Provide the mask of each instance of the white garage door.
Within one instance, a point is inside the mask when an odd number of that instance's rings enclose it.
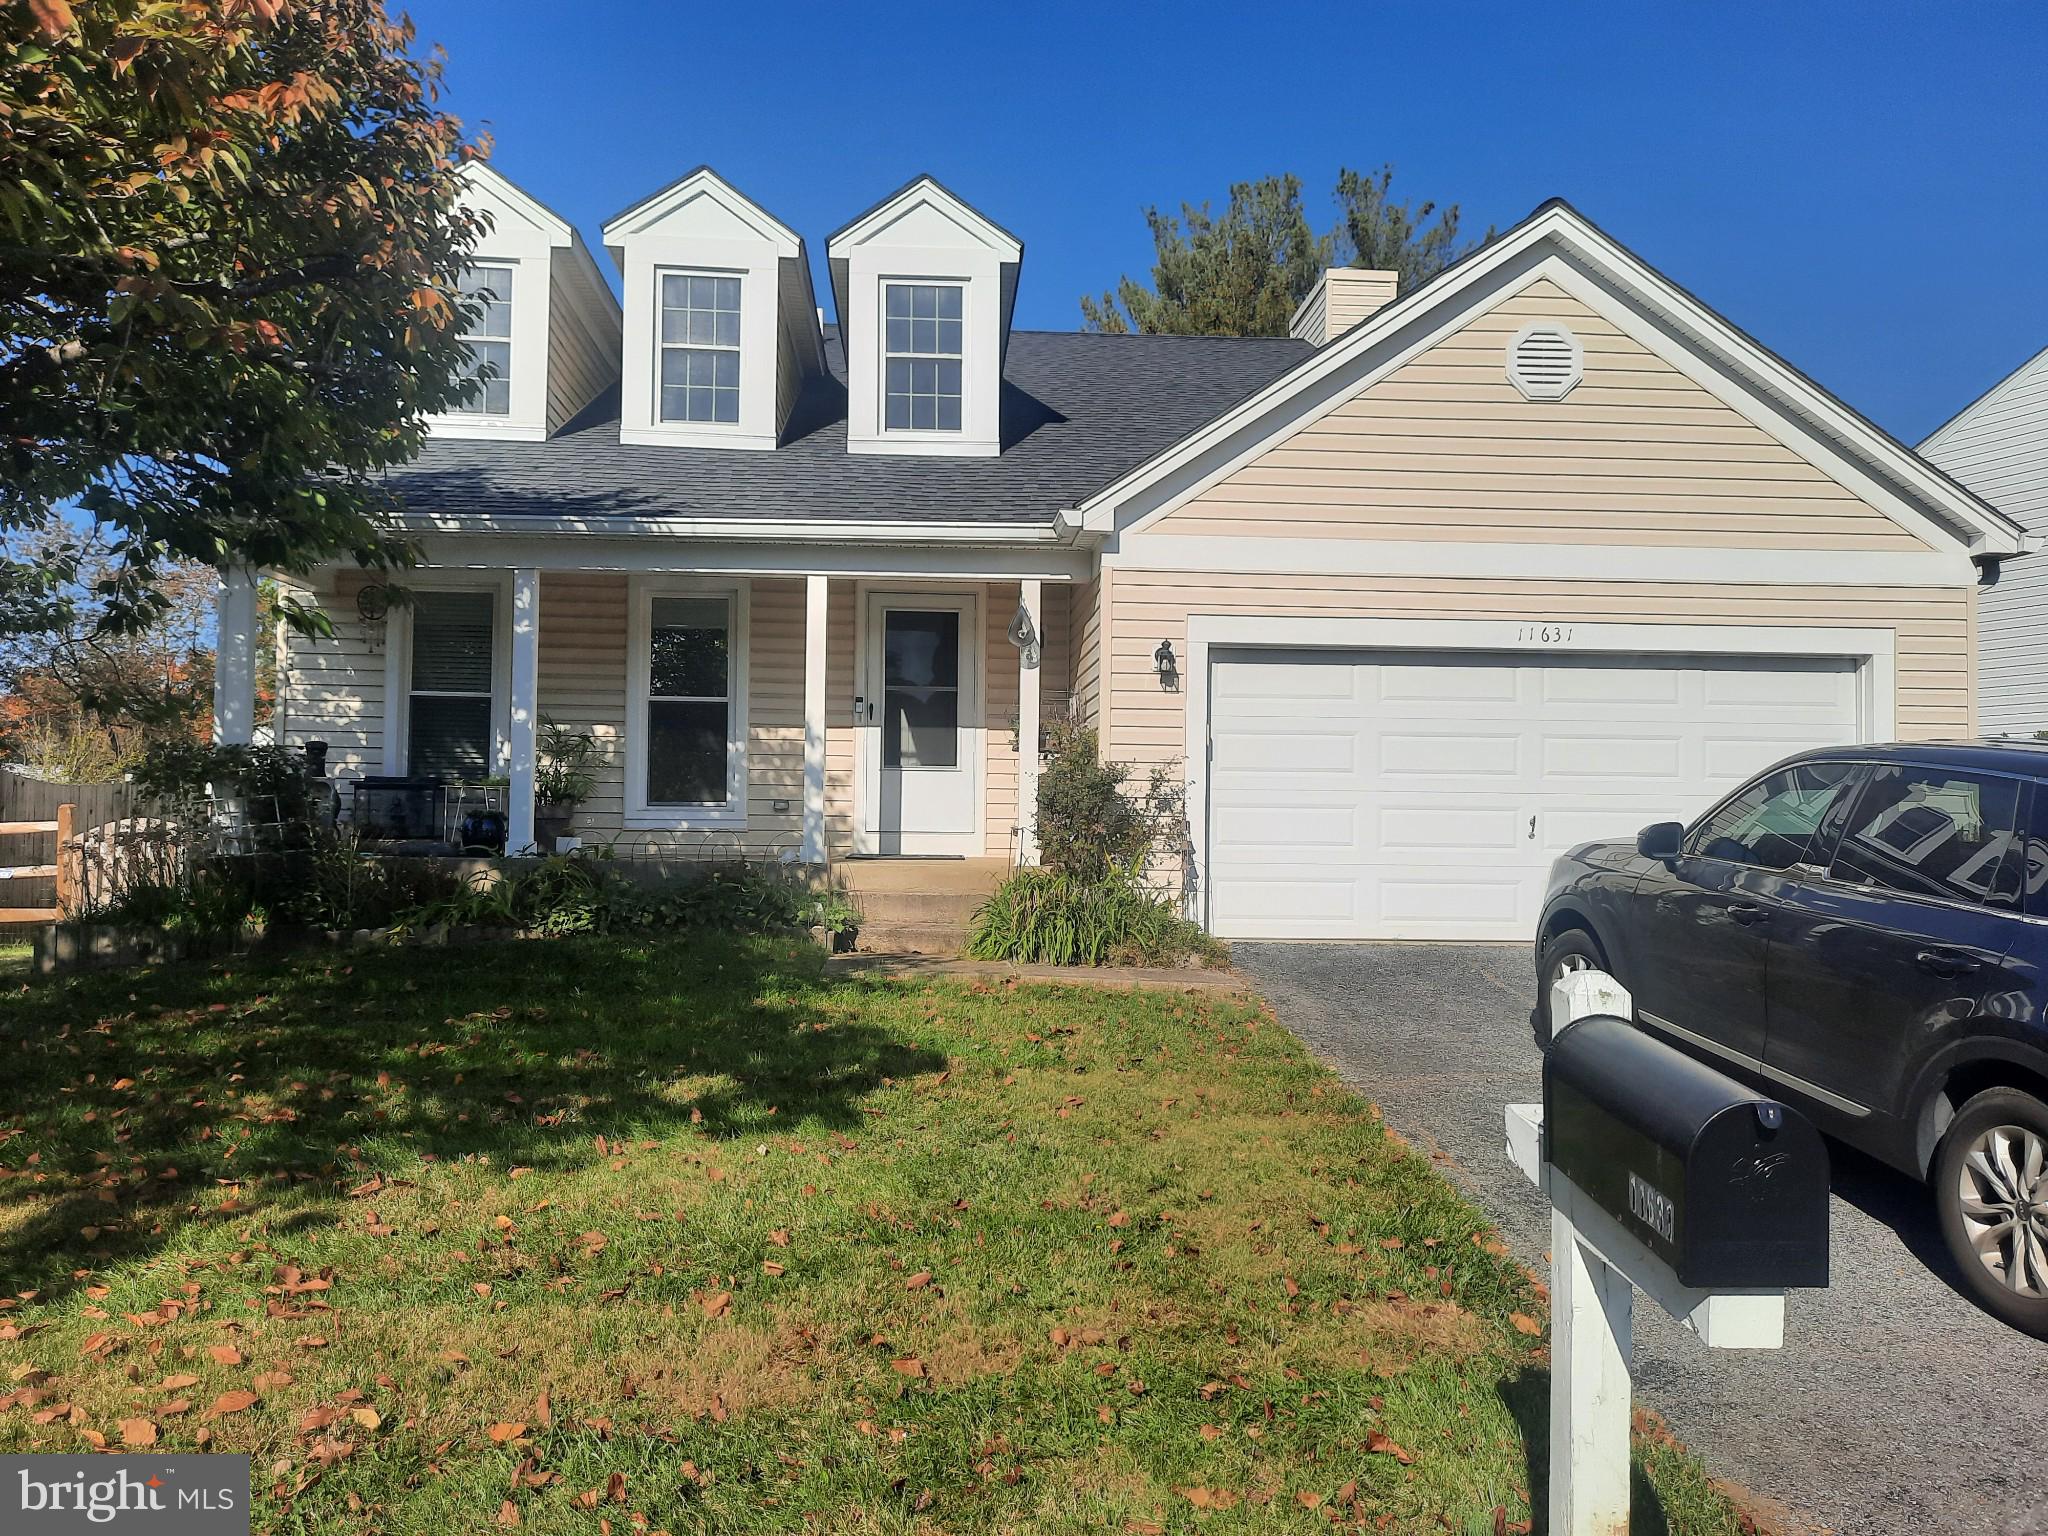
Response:
[[[1531,939],[1552,859],[1588,838],[1629,838],[1650,821],[1690,818],[1755,771],[1792,751],[1859,739],[1857,666],[1851,658],[1548,657],[1451,652],[1220,651],[1212,664],[1208,857],[1211,925],[1222,937]]]

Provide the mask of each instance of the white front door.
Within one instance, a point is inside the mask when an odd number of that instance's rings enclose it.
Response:
[[[868,597],[866,654],[859,705],[863,759],[861,851],[882,854],[972,855],[982,852],[981,781],[982,725],[979,689],[978,599],[974,596],[873,593]]]
[[[1860,739],[1860,673],[1849,658],[1487,654],[1483,652],[1244,651],[1225,652],[1212,663],[1209,846],[1210,919],[1221,937],[1530,940],[1554,857],[1584,840],[1631,840],[1646,823],[1693,817],[1756,771],[1795,751]]]

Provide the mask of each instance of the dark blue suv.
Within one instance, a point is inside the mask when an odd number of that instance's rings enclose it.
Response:
[[[2048,745],[1988,742],[1884,745],[1801,753],[1749,781],[1687,827],[1673,821],[1645,828],[1633,843],[1592,843],[1573,850],[1555,863],[1538,934],[1537,1039],[1547,1045],[1549,987],[1569,969],[1601,967],[1631,990],[1640,1026],[1806,1110],[1824,1131],[1932,1184],[1944,1238],[1971,1289],[1988,1309],[2029,1332],[2048,1338]]]

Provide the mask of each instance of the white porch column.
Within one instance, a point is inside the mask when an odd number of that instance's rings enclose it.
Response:
[[[803,802],[801,858],[805,864],[824,864],[827,860],[825,814],[827,642],[829,580],[823,574],[806,576],[806,615],[805,632]]]
[[[532,851],[534,845],[539,629],[539,574],[537,568],[517,568],[513,574],[509,718],[509,795],[507,853],[518,854]]]
[[[1039,770],[1040,706],[1040,667],[1023,665],[1025,655],[1019,650],[1020,676],[1019,680],[1018,855],[1020,864],[1035,865],[1039,860],[1034,828]],[[1040,578],[1026,578],[1020,582],[1020,602],[1037,637],[1041,659],[1044,651],[1042,584]]]
[[[214,684],[213,737],[220,745],[247,745],[252,739],[255,709],[255,666],[257,589],[253,573],[247,567],[235,566],[222,571],[217,590],[217,652]]]

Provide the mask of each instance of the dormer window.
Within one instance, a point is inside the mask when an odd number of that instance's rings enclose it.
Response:
[[[741,335],[741,279],[733,276],[667,273],[661,274],[660,421],[737,424],[740,419]]]
[[[885,284],[885,428],[891,430],[960,432],[962,424],[963,325],[963,287],[957,284],[893,283]]]
[[[812,381],[829,378],[807,256],[798,235],[702,166],[608,221],[603,236],[624,277],[625,315],[619,439],[623,443],[772,451]]]
[[[964,457],[993,456],[1001,451],[1003,368],[1022,252],[1021,243],[927,176],[921,176],[828,237],[827,251],[848,375],[847,448],[850,453]]]
[[[471,390],[459,410],[489,416],[508,416],[511,411],[511,370],[513,269],[508,266],[479,264],[464,268],[457,285],[464,307],[481,304],[481,313],[459,334],[470,355],[459,377],[473,381]]]

